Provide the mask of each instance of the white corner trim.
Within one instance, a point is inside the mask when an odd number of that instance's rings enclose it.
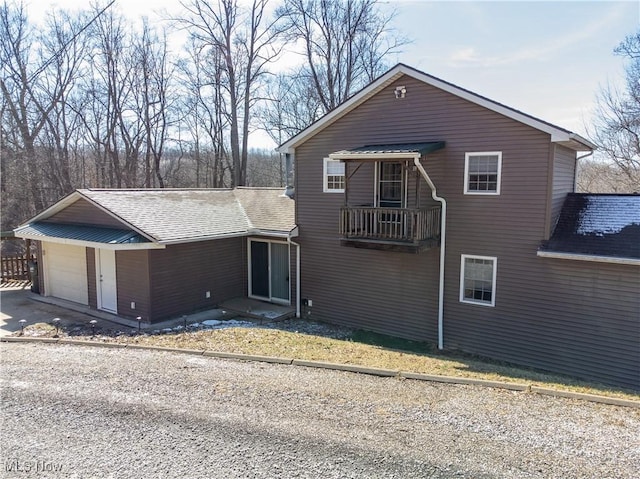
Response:
[[[609,256],[593,255],[547,251],[537,251],[537,256],[540,257],[561,259],[582,261],[599,262],[617,264],[640,265],[640,259],[633,258],[613,257]]]

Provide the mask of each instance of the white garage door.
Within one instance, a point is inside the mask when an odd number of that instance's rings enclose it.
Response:
[[[87,305],[88,303],[87,267],[85,247],[80,246],[52,243],[43,243],[45,267],[45,281],[46,295],[55,297]]]

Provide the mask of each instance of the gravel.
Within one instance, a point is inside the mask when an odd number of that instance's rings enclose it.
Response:
[[[1,419],[2,477],[129,478],[290,478],[599,478],[639,478],[640,469],[640,410],[496,389],[367,376],[344,372],[260,363],[252,363],[156,351],[91,348],[64,345],[0,344],[2,401]]]

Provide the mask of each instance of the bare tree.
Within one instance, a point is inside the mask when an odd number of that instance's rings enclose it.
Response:
[[[187,49],[188,57],[179,63],[182,88],[181,103],[183,112],[181,116],[180,145],[183,150],[186,144],[195,166],[195,176],[193,180],[196,187],[227,187],[232,181],[228,174],[233,169],[225,142],[225,132],[228,128],[226,96],[222,87],[224,74],[224,67],[218,50],[209,48],[192,39]],[[185,139],[181,137],[184,129]]]
[[[192,0],[187,4],[182,4],[188,13],[184,18],[177,20],[203,45],[215,51],[214,58],[218,53],[225,78],[218,86],[223,88],[228,98],[226,115],[228,119],[231,156],[233,163],[233,185],[241,185],[245,183],[248,151],[248,140],[252,115],[251,110],[256,100],[256,91],[269,63],[275,59],[279,52],[275,41],[279,33],[274,22],[268,23],[264,13],[269,0],[253,0],[248,10],[241,8],[236,0],[219,0],[211,2],[203,0]]]
[[[394,13],[386,15],[379,9],[377,0],[285,0],[278,12],[282,19],[282,25],[291,42],[301,42],[304,47],[304,67],[297,73],[297,77],[305,77],[314,85],[315,93],[325,113],[336,107],[356,91],[374,79],[387,69],[385,59],[406,42],[398,37],[389,27]]]
[[[88,61],[89,73],[83,86],[85,101],[81,114],[86,128],[88,144],[92,145],[96,167],[95,186],[124,187],[137,187],[146,182],[139,179],[139,175],[147,135],[152,127],[148,125],[147,120],[152,121],[146,103],[152,100],[148,97],[149,91],[145,92],[145,88],[151,88],[151,78],[141,79],[145,66],[152,59],[138,55],[141,51],[148,55],[148,50],[136,49],[136,45],[144,44],[144,33],[140,42],[122,16],[113,12],[109,12],[99,18],[93,31],[93,51]]]
[[[5,131],[0,155],[6,158],[7,146],[12,153],[11,159],[17,163],[15,180],[19,182],[22,189],[27,185],[28,197],[23,203],[28,206],[27,211],[33,213],[72,188],[72,168],[69,143],[76,130],[73,119],[68,116],[68,102],[81,71],[81,61],[85,51],[85,44],[82,34],[92,21],[80,16],[73,18],[61,10],[55,18],[51,17],[45,28],[36,29],[29,23],[23,5],[5,3],[0,8],[0,89],[3,101],[2,127]],[[98,17],[104,9],[97,12]]]
[[[598,148],[600,157],[613,163],[626,177],[629,191],[640,191],[640,31],[629,36],[615,49],[615,53],[623,57],[626,62],[626,73],[625,84],[622,90],[609,86],[601,89],[597,98],[597,104],[592,127],[589,135]]]
[[[270,79],[265,92],[265,97],[259,112],[262,123],[264,129],[274,142],[281,144],[283,140],[293,136],[305,128],[322,115],[324,111],[319,99],[314,90],[313,83],[303,76],[296,73],[283,74],[281,73]]]
[[[145,132],[145,150],[144,155],[145,187],[149,188],[156,185],[162,188],[166,186],[160,167],[163,153],[168,134],[172,104],[168,99],[169,84],[171,77],[169,67],[166,34],[160,39],[144,19],[142,34],[135,46],[134,52],[138,73],[135,78],[139,101],[138,107]]]

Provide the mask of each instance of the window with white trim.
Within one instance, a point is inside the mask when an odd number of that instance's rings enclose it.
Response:
[[[496,275],[497,265],[497,257],[491,257],[467,255],[463,254],[461,258],[460,291],[460,302],[469,303],[491,306],[495,306]]]
[[[328,158],[324,158],[323,171],[323,192],[343,193],[345,188],[345,163],[339,160],[335,160]]]
[[[500,195],[501,172],[502,152],[473,152],[465,154],[465,179],[464,194],[471,194]]]

